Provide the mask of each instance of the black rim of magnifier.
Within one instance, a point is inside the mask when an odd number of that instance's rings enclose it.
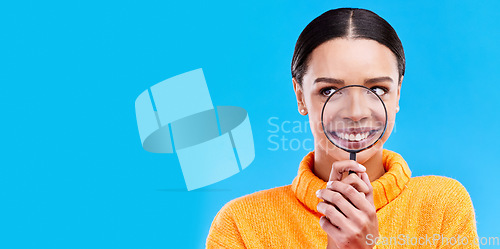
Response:
[[[369,88],[362,85],[349,85],[342,87],[337,90],[329,96],[323,106],[321,114],[321,122],[324,133],[330,142],[337,147],[347,152],[352,153],[357,153],[363,150],[367,149],[371,147],[375,144],[382,138],[385,133],[387,126],[387,121],[388,119],[387,114],[387,110],[385,104],[378,94],[377,95],[374,91]],[[324,111],[326,106],[330,99],[336,92],[349,87],[361,87],[366,89],[374,93],[381,102],[384,108],[385,116],[385,123],[383,131],[379,138],[375,140],[372,144],[364,148],[357,150],[351,150],[343,148],[334,143],[327,134],[324,124],[323,119]]]

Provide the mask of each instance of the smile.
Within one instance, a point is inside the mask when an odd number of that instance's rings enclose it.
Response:
[[[358,142],[363,140],[367,138],[370,134],[370,132],[358,133],[357,134],[353,133],[350,134],[346,133],[336,133],[335,131],[335,135],[340,138],[349,141]]]
[[[332,135],[343,141],[351,143],[362,143],[366,141],[364,140],[372,140],[376,133],[381,130],[373,127],[365,127],[363,128],[350,128],[338,130],[330,132]]]

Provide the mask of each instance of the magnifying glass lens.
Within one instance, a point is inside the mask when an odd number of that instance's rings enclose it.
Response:
[[[348,152],[355,153],[359,152],[370,147],[378,141],[383,135],[385,131],[387,123],[387,114],[385,106],[381,98],[375,92],[368,88],[360,85],[349,85],[335,91],[327,100],[324,105],[322,113],[322,123],[325,134],[330,141],[338,147]]]

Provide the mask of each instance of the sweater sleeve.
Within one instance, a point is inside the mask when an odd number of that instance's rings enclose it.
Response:
[[[477,232],[474,208],[470,197],[464,186],[459,182],[455,180],[452,180],[452,185],[449,193],[449,197],[443,219],[441,230],[440,239],[438,243],[438,248],[479,248],[477,237]]]
[[[233,215],[230,208],[229,203],[228,203],[222,207],[215,217],[212,223],[206,242],[206,249],[219,248],[231,248],[240,249],[246,248],[243,239],[242,239]]]

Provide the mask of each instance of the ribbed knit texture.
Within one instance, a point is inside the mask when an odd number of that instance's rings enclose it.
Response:
[[[477,235],[474,209],[468,192],[457,180],[439,176],[424,176],[411,178],[411,171],[403,158],[397,153],[383,149],[383,163],[386,173],[376,180],[371,182],[374,190],[374,200],[379,226],[379,235],[388,238],[375,248],[480,248],[473,243]],[[208,248],[327,248],[327,235],[319,225],[319,218],[323,215],[315,209],[320,200],[315,193],[318,189],[326,188],[326,182],[316,176],[312,171],[314,160],[314,152],[310,152],[300,163],[298,174],[290,185],[265,190],[234,199],[222,207],[213,220],[206,242]],[[468,241],[467,245],[458,245],[457,239],[465,243],[465,236]],[[448,240],[448,244],[444,245],[445,237],[454,240]]]

